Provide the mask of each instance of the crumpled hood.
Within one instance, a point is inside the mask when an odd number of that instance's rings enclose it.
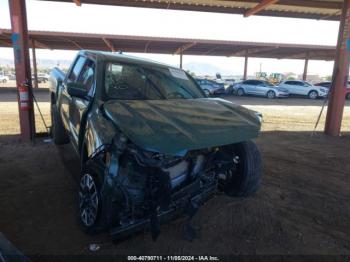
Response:
[[[174,155],[183,155],[189,150],[201,149],[211,147],[235,143],[251,139],[257,137],[261,124],[255,112],[225,100],[217,99],[201,98],[203,99],[156,100],[112,100],[104,103],[103,107],[106,114],[132,142],[143,149],[153,151]]]

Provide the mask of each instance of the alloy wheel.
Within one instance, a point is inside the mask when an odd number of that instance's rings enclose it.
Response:
[[[243,96],[244,94],[244,90],[242,89],[238,89],[237,92],[238,97],[239,96]]]
[[[79,196],[80,218],[82,222],[85,226],[89,227],[95,224],[97,217],[99,205],[99,198],[98,193],[97,186],[93,178],[90,174],[84,174],[80,182]]]
[[[274,91],[270,91],[267,93],[267,97],[270,99],[274,99],[275,97],[276,96]]]
[[[312,99],[316,99],[318,95],[317,92],[313,91],[312,90],[309,94],[309,98]]]

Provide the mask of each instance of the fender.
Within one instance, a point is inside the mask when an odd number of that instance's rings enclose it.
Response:
[[[85,144],[87,156],[88,158],[95,154],[97,150],[103,146],[110,145],[114,136],[116,135],[117,131],[112,123],[107,119],[106,119],[104,115],[98,107],[94,107],[89,111],[87,111],[86,117],[86,122],[84,130],[82,130],[82,136],[80,140],[80,151]]]

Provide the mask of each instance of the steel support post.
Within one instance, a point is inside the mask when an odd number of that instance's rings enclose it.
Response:
[[[244,65],[244,69],[243,80],[247,80],[247,76],[248,64],[248,56],[246,53],[245,58]]]
[[[38,83],[37,68],[36,53],[35,40],[33,40],[31,41],[32,45],[32,60],[33,58],[32,63],[33,67],[34,81],[34,87],[37,88],[38,88]]]
[[[305,56],[304,70],[303,73],[303,80],[306,81],[307,79],[308,66],[309,60],[309,53],[307,52]]]
[[[329,101],[326,120],[325,129],[325,134],[333,136],[339,136],[340,134],[344,107],[345,101],[345,87],[347,84],[349,72],[349,52],[350,25],[350,0],[344,0],[339,31],[336,54],[334,65],[333,76],[333,81],[331,90],[329,96]]]
[[[27,22],[25,0],[9,0],[12,34],[12,41],[13,45],[15,66],[16,74],[16,78],[18,93],[19,116],[20,124],[21,138],[23,142],[29,142],[34,139],[35,129],[34,111],[32,95],[31,73],[28,41]],[[19,90],[20,86],[26,86],[28,89],[28,107],[26,110],[22,110],[20,101]]]
[[[182,70],[183,66],[183,55],[184,54],[180,53],[180,67]]]

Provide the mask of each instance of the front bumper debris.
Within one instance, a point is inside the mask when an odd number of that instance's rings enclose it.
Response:
[[[202,181],[198,179],[196,181],[186,186],[173,194],[171,199],[171,203],[168,210],[160,210],[157,215],[157,219],[160,225],[180,215],[185,213],[189,206],[199,207],[204,203],[212,196],[213,196],[217,189],[217,183],[213,181],[208,182],[203,185]],[[151,216],[146,218],[137,220],[127,225],[119,226],[110,230],[110,234],[114,242],[115,241],[121,240],[131,235],[143,230],[147,225],[151,224],[150,229],[153,237]],[[195,214],[191,214],[191,218],[192,216]]]

